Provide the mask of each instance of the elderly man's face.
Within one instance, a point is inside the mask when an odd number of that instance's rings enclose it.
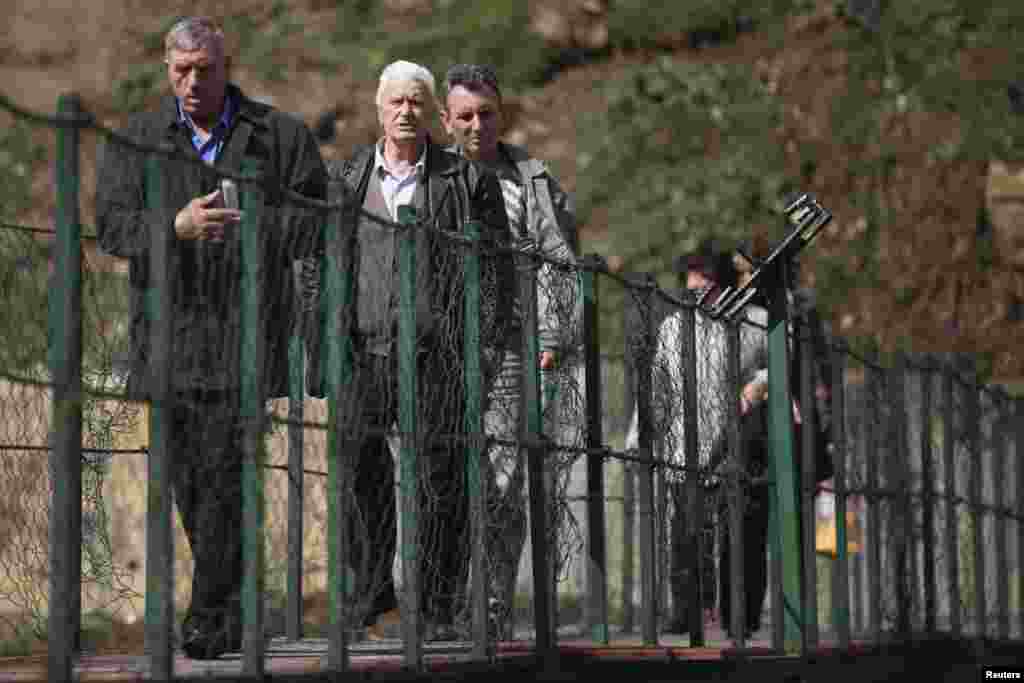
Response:
[[[175,96],[179,99],[182,109],[196,122],[202,124],[212,123],[220,116],[226,91],[227,79],[226,60],[220,49],[201,48],[196,50],[188,51],[173,49],[167,55],[168,76]]]
[[[460,85],[451,89],[447,98],[447,110],[442,113],[442,120],[446,130],[467,157],[474,160],[491,160],[497,155],[497,148],[503,126],[501,103],[497,93],[486,87],[480,90],[470,90]]]
[[[417,81],[405,81],[390,84],[385,87],[378,109],[379,119],[385,138],[396,143],[407,143],[417,141],[426,135],[428,127],[427,123],[433,110],[431,105],[432,99],[427,88]]]

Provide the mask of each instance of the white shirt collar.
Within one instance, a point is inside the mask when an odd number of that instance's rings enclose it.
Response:
[[[375,154],[374,171],[377,172],[383,171],[389,175],[395,177],[388,167],[385,160],[383,152],[384,143],[383,139],[375,145]],[[424,142],[421,154],[413,169],[413,174],[422,174],[425,166],[428,143]]]

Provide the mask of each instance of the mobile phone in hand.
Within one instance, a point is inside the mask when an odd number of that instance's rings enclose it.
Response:
[[[230,209],[239,209],[239,198],[237,184],[232,180],[226,178],[221,180],[221,193],[224,207]]]

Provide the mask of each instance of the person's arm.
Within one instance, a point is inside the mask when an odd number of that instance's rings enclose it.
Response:
[[[285,164],[280,182],[292,192],[312,200],[325,201],[327,197],[327,172],[316,141],[306,126],[297,120],[289,127],[290,137],[286,139],[283,154]],[[281,253],[291,256],[288,261],[321,254],[323,247],[323,227],[328,218],[327,212],[303,205],[286,197],[282,197],[280,209],[275,221],[277,235],[282,240],[279,246]]]
[[[538,272],[538,293],[539,333],[542,352],[541,366],[553,367],[556,363],[559,348],[572,343],[579,328],[582,315],[582,303],[578,290],[578,277],[576,273],[559,269],[544,262]],[[577,225],[572,199],[548,172],[544,177],[551,204],[551,213],[545,208],[539,214],[539,225],[535,226],[535,232],[538,236],[539,248],[543,255],[569,263],[576,263],[578,255]]]
[[[164,207],[146,207],[145,165],[144,154],[121,143],[113,137],[105,144],[101,155],[97,180],[96,217],[99,247],[106,253],[120,257],[144,262],[148,256],[150,241],[149,226],[159,223],[169,232],[173,232],[175,215]],[[140,121],[134,120],[118,136],[138,141],[143,133]]]

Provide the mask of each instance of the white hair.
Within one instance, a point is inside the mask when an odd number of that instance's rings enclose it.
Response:
[[[436,102],[435,78],[428,69],[418,64],[408,61],[400,60],[392,63],[385,67],[381,73],[376,98],[377,107],[382,106],[384,93],[389,86],[396,83],[416,82],[421,84],[428,90],[431,97]]]

